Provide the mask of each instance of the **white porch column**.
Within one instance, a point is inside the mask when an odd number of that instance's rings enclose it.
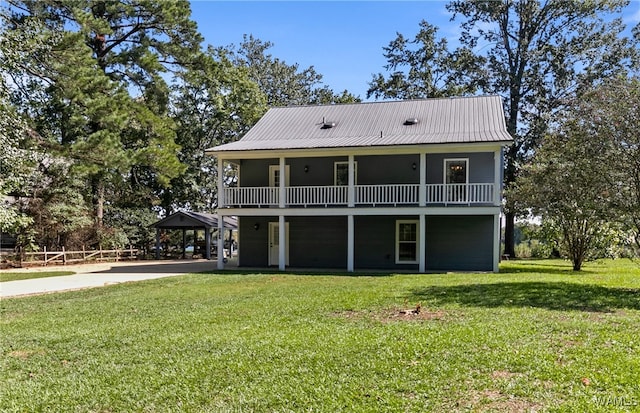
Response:
[[[207,260],[211,260],[211,228],[209,227],[205,227],[205,257]]]
[[[501,229],[501,225],[500,212],[494,214],[494,228],[493,235],[494,239],[493,248],[493,272],[499,272],[500,249]]]
[[[502,149],[499,149],[494,152],[494,205],[498,206],[501,205],[502,179],[501,181],[502,173]]]
[[[224,162],[222,158],[218,154],[217,161],[217,208],[219,209],[225,207],[224,192]]]
[[[419,162],[419,175],[420,173],[419,182],[419,206],[426,206],[426,153],[421,152]]]
[[[285,200],[286,196],[285,189],[286,177],[286,173],[285,158],[281,156],[279,159],[279,207],[284,209],[285,205]]]
[[[219,155],[217,169],[218,174],[217,178],[217,187],[218,205],[217,209],[218,213],[218,228],[217,251],[217,269],[224,269],[224,249],[223,230],[224,226],[223,217],[221,214],[221,208],[223,208],[225,204],[224,195],[224,161]]]
[[[278,226],[279,232],[279,270],[284,272],[286,263],[286,234],[285,219],[284,215],[280,215],[279,218],[279,228]]]
[[[224,222],[223,217],[220,213],[220,208],[218,211],[218,221],[217,244],[217,269],[224,269],[224,239],[223,235],[224,231]]]
[[[494,205],[500,207],[502,202],[502,162],[503,158],[502,147],[494,152]],[[494,214],[494,229],[493,233],[494,241],[493,249],[494,253],[493,260],[493,271],[498,272],[499,270],[501,238],[501,220],[500,209],[497,210],[499,211]]]
[[[156,232],[155,251],[155,259],[158,260],[160,259],[160,228],[156,227]]]
[[[426,270],[426,218],[424,214],[420,214],[419,219],[419,236],[418,240],[419,240],[418,244],[419,250],[419,272],[423,274]]]
[[[348,207],[353,207],[355,204],[355,172],[354,155],[349,155],[348,160]]]
[[[347,215],[348,222],[347,229],[348,234],[347,249],[348,249],[347,254],[347,272],[354,272],[354,215]]]

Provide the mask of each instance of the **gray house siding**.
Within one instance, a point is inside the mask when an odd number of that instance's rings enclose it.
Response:
[[[420,158],[416,155],[393,155],[389,156],[358,156],[354,158],[357,165],[356,183],[361,185],[403,183],[419,183],[419,170],[411,168],[414,162],[417,166]],[[290,166],[292,186],[317,186],[334,184],[334,162],[347,162],[348,157],[323,157],[321,158],[296,158],[286,159],[286,163]]]
[[[289,217],[285,220],[290,223],[289,254],[290,266],[304,268],[345,268],[347,264],[347,235],[346,231],[347,219],[343,215],[333,217]]]
[[[431,271],[459,270],[466,271],[493,271],[493,232],[494,216],[426,216],[426,270]]]
[[[418,184],[420,180],[419,173],[419,155],[388,155],[386,156],[356,156],[357,170],[356,183],[360,185],[410,184]],[[290,186],[325,186],[334,185],[334,162],[347,162],[348,157],[315,157],[313,158],[286,158],[285,163],[290,169]],[[427,156],[427,183],[443,183],[443,163],[445,158],[469,158],[469,177],[471,183],[493,182],[493,153],[472,153],[468,154],[436,154]],[[241,166],[239,187],[265,187],[269,185],[269,165],[279,165],[279,159],[260,159],[258,160],[243,160]]]
[[[307,158],[296,158],[286,159],[286,163],[290,165],[290,182],[291,186],[328,186],[334,184],[334,162],[345,162],[349,159],[346,157],[329,157]]]
[[[238,218],[238,224],[240,237],[239,242],[239,258],[238,265],[242,267],[264,267],[268,266],[268,225],[269,221],[273,221],[273,218],[265,217],[256,217],[244,216]]]
[[[426,216],[426,240],[421,241],[421,245],[426,251],[426,271],[493,271],[493,240],[494,216],[479,216]],[[300,268],[344,268],[347,263],[347,219],[344,215],[332,217],[288,217],[284,220],[289,224],[289,266]],[[418,264],[395,264],[396,245],[396,220],[417,220],[419,216],[355,216],[354,221],[354,265],[355,269],[418,270]],[[268,232],[269,222],[278,222],[272,217],[239,217],[241,254],[239,260],[239,267],[268,267]]]
[[[411,216],[395,217],[397,216],[355,216],[354,221],[354,267],[357,269],[387,269],[418,270],[417,264],[395,264],[396,219],[417,219],[417,217]]]
[[[357,163],[357,184],[364,185],[401,184],[417,184],[420,182],[419,171],[419,155],[389,155],[387,156],[358,156],[354,158]],[[415,170],[412,165],[416,165]]]
[[[345,268],[347,261],[347,237],[345,229],[347,224],[347,219],[343,215],[333,217],[287,217],[285,221],[289,226],[289,266],[303,268]],[[248,216],[239,218],[240,237],[240,255],[238,265],[242,267],[267,267],[269,262],[269,222],[278,222],[278,218],[270,217]]]
[[[239,187],[264,187],[269,186],[269,165],[279,165],[279,159],[259,159],[257,160],[243,160],[240,166]]]

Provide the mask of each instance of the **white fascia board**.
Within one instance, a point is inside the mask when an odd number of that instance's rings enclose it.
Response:
[[[511,144],[511,142],[476,142],[474,143],[438,144],[360,147],[317,148],[278,150],[257,150],[235,151],[205,151],[206,154],[221,157],[230,162],[234,162],[233,159],[255,159],[278,158],[282,156],[287,158],[322,157],[356,155],[375,155],[431,153],[452,153],[475,152],[492,152]]]
[[[484,206],[482,207],[402,207],[364,208],[349,208],[345,207],[333,208],[231,208],[226,210],[230,212],[224,215],[247,216],[270,216],[274,217],[283,216],[344,216],[348,215],[361,216],[377,216],[382,215],[399,216],[432,215],[466,216],[471,215],[495,215],[500,213],[501,208],[498,206]]]

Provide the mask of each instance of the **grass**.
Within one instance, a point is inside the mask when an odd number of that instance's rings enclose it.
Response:
[[[640,411],[640,264],[622,260],[587,264],[584,272],[573,273],[570,264],[559,261],[503,262],[500,274],[457,274],[354,276],[228,273],[194,274],[89,290],[3,300],[0,304],[0,411],[157,412],[521,412],[615,412]],[[400,310],[414,308],[419,302],[422,307],[419,315],[401,315]]]
[[[10,272],[0,271],[0,282],[4,282],[20,280],[61,276],[72,275],[76,273],[72,271],[52,271],[48,272],[44,271],[24,272]]]

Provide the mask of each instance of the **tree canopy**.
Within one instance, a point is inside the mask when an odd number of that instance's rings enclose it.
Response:
[[[17,114],[9,101],[7,88],[4,79],[0,77],[0,118],[0,145],[3,149],[0,154],[0,232],[19,233],[34,221],[28,216],[20,212],[18,208],[5,200],[6,194],[15,194],[21,187],[25,186],[34,174],[35,159],[25,142],[27,133],[26,125]]]
[[[322,75],[316,72],[313,66],[301,70],[297,63],[290,65],[278,58],[271,55],[268,50],[274,45],[270,42],[257,39],[250,35],[245,35],[239,47],[231,46],[219,50],[228,56],[236,65],[247,68],[249,77],[255,82],[266,97],[268,107],[295,105],[343,103],[359,102],[360,98],[352,95],[346,90],[340,93],[336,93],[327,86],[322,84]]]
[[[533,162],[524,167],[513,190],[513,202],[520,205],[521,209],[530,208],[533,213],[557,228],[560,235],[559,243],[573,263],[574,270],[580,270],[583,262],[594,249],[595,244],[607,233],[609,192],[600,172],[591,165],[591,160],[597,153],[597,148],[583,144],[584,136],[572,121],[566,121],[556,133],[547,135],[534,156]]]
[[[2,50],[6,57],[3,73],[12,83],[11,92],[18,111],[28,120],[35,136],[38,150],[65,159],[56,175],[63,175],[79,185],[78,192],[93,204],[90,220],[95,220],[97,230],[102,226],[105,206],[120,202],[116,194],[137,192],[138,199],[150,200],[153,186],[166,186],[171,178],[182,172],[183,168],[176,155],[178,150],[173,122],[168,113],[168,87],[163,74],[189,65],[198,51],[200,38],[193,23],[189,18],[189,4],[185,1],[156,2],[146,1],[25,1],[9,1],[9,7],[2,9],[3,24]],[[48,184],[60,183],[59,191],[67,192],[69,180],[51,179]]]
[[[312,67],[304,69],[286,63],[266,52],[272,45],[249,36],[239,47],[202,47],[203,40],[191,18],[188,0],[95,0],[80,2],[73,0],[9,0],[0,4],[0,110],[0,137],[4,150],[0,157],[0,198],[9,193],[19,196],[17,202],[5,205],[0,216],[2,231],[23,231],[47,247],[94,245],[124,246],[128,243],[145,243],[150,236],[148,225],[160,215],[187,208],[210,212],[217,207],[217,173],[233,178],[233,171],[218,171],[213,158],[204,155],[207,148],[240,138],[271,105],[334,103],[358,100],[347,91],[337,94],[321,82],[322,76]]]
[[[616,212],[615,218],[625,227],[632,229],[637,255],[640,255],[640,134],[638,130],[640,126],[640,77],[629,79],[621,78],[615,79],[588,95],[581,104],[582,116],[586,136],[585,145],[597,145],[604,148],[594,160],[597,170],[607,171],[605,177],[612,194],[611,209]]]
[[[640,99],[640,79],[615,78],[585,93],[568,109],[561,113],[552,133],[548,134],[534,156],[533,161],[525,167],[512,190],[512,195],[520,210],[531,209],[534,213],[558,228],[565,251],[572,260],[575,270],[580,270],[583,261],[598,252],[600,243],[611,242],[612,230],[617,230],[617,235],[624,237],[631,236],[636,249],[640,251],[640,144],[637,131],[640,114],[638,106]]]
[[[522,166],[528,162],[550,125],[556,112],[563,109],[578,96],[610,77],[627,74],[638,62],[638,27],[635,28],[636,38],[631,38],[622,34],[625,27],[619,15],[627,0],[565,1],[518,0],[514,1],[456,1],[448,2],[447,10],[453,14],[453,20],[462,22],[458,48],[450,51],[447,40],[437,38],[435,28],[426,22],[421,23],[418,35],[410,41],[400,34],[384,49],[388,64],[385,68],[390,74],[386,78],[384,74],[374,75],[367,95],[384,98],[433,97],[457,94],[497,94],[504,97],[507,128],[515,143],[507,150],[505,162],[505,183],[507,188],[514,183]],[[514,255],[513,234],[516,211],[507,198],[505,240],[505,253]]]
[[[170,188],[162,190],[162,204],[167,214],[182,208],[211,212],[217,207],[217,164],[214,158],[205,154],[206,149],[238,139],[266,112],[266,98],[257,84],[250,79],[246,68],[236,66],[224,54],[210,47],[207,52],[201,56],[197,66],[180,74],[173,91],[171,116],[176,121],[177,142],[181,147],[178,156],[186,167],[186,171],[173,179]]]

